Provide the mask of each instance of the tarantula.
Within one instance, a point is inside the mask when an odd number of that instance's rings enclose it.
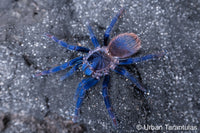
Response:
[[[144,61],[161,57],[166,54],[165,50],[157,54],[151,54],[143,57],[127,58],[135,54],[139,50],[141,46],[141,42],[137,35],[133,33],[126,33],[120,34],[115,37],[108,43],[110,33],[113,27],[117,21],[122,15],[124,11],[123,7],[114,17],[105,32],[104,37],[104,43],[102,47],[100,45],[94,34],[90,24],[88,24],[88,27],[90,38],[95,48],[94,51],[84,47],[71,45],[61,40],[59,40],[55,37],[49,34],[46,34],[47,37],[51,38],[51,39],[69,50],[79,51],[87,53],[85,56],[81,56],[73,59],[59,66],[52,68],[52,69],[35,74],[35,77],[52,73],[54,73],[67,68],[73,66],[61,79],[62,81],[71,75],[82,65],[82,72],[83,70],[87,76],[92,76],[84,79],[80,82],[76,91],[75,97],[77,100],[73,121],[77,123],[80,108],[81,106],[87,90],[93,86],[98,82],[101,77],[104,77],[102,91],[102,93],[108,113],[112,120],[114,126],[117,127],[117,121],[109,101],[108,90],[108,86],[110,78],[109,71],[113,71],[124,76],[132,81],[139,90],[148,95],[148,90],[141,86],[141,85],[129,72],[120,66],[124,65],[128,65]]]

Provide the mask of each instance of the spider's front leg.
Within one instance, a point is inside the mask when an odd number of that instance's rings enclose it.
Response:
[[[77,64],[68,71],[65,75],[60,78],[61,82],[62,81],[70,76],[76,71],[77,71],[77,70],[82,63],[83,62],[80,62]]]
[[[83,79],[79,85],[78,88],[80,88],[78,99],[76,105],[75,111],[73,119],[73,122],[77,122],[80,109],[81,106],[87,90],[93,86],[96,85],[99,80],[95,78],[86,78],[88,79]]]
[[[115,72],[124,76],[131,80],[136,86],[137,88],[145,94],[149,95],[149,91],[141,86],[141,85],[128,71],[123,68],[122,68],[118,66],[116,66],[116,68],[114,70]]]
[[[104,78],[103,84],[102,93],[106,107],[108,111],[110,117],[111,117],[113,124],[114,127],[117,127],[117,121],[115,117],[114,112],[112,110],[109,99],[108,90],[108,85],[110,80],[110,76],[108,75],[107,74]]]
[[[125,9],[123,8],[121,8],[119,12],[114,16],[110,24],[106,30],[105,34],[104,35],[104,46],[107,46],[110,33],[110,32],[114,26],[118,19],[123,13]]]
[[[43,35],[45,36],[52,39],[52,40],[56,42],[62,46],[68,49],[68,50],[72,50],[84,52],[88,53],[90,50],[90,49],[84,47],[71,45],[66,43],[67,42],[61,41],[63,40],[58,40],[57,38],[52,35],[48,34]]]
[[[49,74],[57,72],[65,69],[69,67],[74,65],[75,64],[79,62],[82,62],[83,57],[81,56],[78,57],[73,59],[68,62],[65,63],[61,65],[50,69],[51,70],[44,71],[37,73],[34,75],[32,76],[35,77],[36,77]]]

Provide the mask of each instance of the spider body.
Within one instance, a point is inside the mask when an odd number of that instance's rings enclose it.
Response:
[[[87,57],[83,58],[83,63],[82,70],[86,72],[84,73],[87,75],[93,75],[91,76],[98,79],[104,75],[107,75],[109,73],[109,69],[114,67],[117,61],[117,59],[116,59],[110,55],[109,55],[108,51],[106,47],[102,47],[102,48],[99,47],[97,48],[86,56]]]
[[[98,79],[104,75],[110,74],[109,73],[110,69],[114,70],[116,66],[119,62],[119,59],[125,58],[130,56],[137,52],[139,50],[140,46],[140,41],[138,37],[133,33],[123,33],[113,38],[110,42],[108,46],[99,47],[99,46],[95,49],[89,52],[89,54],[85,57],[83,59],[83,63],[82,70],[86,72],[84,73],[87,75],[93,75],[91,76]]]
[[[96,38],[90,25],[88,27],[90,38],[95,48],[93,51],[87,48],[78,46],[74,46],[62,41],[51,35],[47,34],[46,36],[50,38],[62,46],[70,50],[79,51],[87,53],[84,57],[81,56],[73,59],[59,66],[53,68],[49,70],[38,73],[34,75],[35,77],[48,74],[57,72],[65,69],[69,67],[73,67],[60,79],[62,80],[66,79],[71,75],[82,65],[82,69],[86,75],[90,76],[90,77],[83,79],[79,84],[76,91],[75,98],[77,100],[76,105],[73,121],[77,122],[78,117],[80,108],[84,99],[86,91],[97,83],[101,77],[104,77],[102,91],[103,98],[109,115],[111,117],[114,127],[117,127],[117,122],[109,100],[108,91],[108,86],[110,78],[109,71],[113,71],[124,76],[132,81],[139,90],[146,94],[149,92],[143,87],[141,85],[137,79],[126,70],[119,66],[123,65],[127,65],[136,63],[157,58],[164,56],[165,52],[163,51],[157,54],[152,54],[142,57],[128,58],[138,51],[141,47],[140,40],[136,34],[132,33],[126,33],[120,34],[112,39],[108,45],[109,34],[117,20],[122,14],[125,11],[123,7],[113,18],[104,35],[104,46],[100,47],[97,39]]]

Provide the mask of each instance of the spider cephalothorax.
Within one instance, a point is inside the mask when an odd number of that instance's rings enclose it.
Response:
[[[108,45],[109,36],[112,29],[117,20],[122,14],[125,11],[123,7],[116,15],[112,20],[106,31],[104,35],[104,46],[100,47],[100,46],[96,38],[90,25],[88,25],[89,34],[95,49],[91,50],[87,48],[78,46],[74,46],[62,41],[51,35],[47,34],[46,36],[50,38],[67,49],[72,50],[79,51],[87,53],[85,56],[81,56],[73,59],[67,62],[60,66],[55,67],[49,70],[38,73],[35,76],[45,75],[48,74],[63,70],[69,67],[73,67],[60,79],[63,80],[71,75],[82,65],[82,70],[89,76],[93,76],[82,80],[79,84],[76,93],[75,97],[77,100],[73,121],[76,122],[78,118],[80,107],[82,104],[86,91],[97,83],[101,77],[104,77],[103,85],[102,89],[102,93],[106,107],[115,127],[117,126],[117,122],[113,111],[112,110],[109,100],[108,92],[108,85],[110,78],[109,71],[113,71],[124,76],[132,81],[139,90],[148,95],[148,91],[143,87],[141,85],[129,72],[120,66],[125,65],[133,64],[135,63],[144,61],[161,57],[165,55],[165,52],[163,51],[157,54],[151,54],[143,57],[127,58],[134,54],[140,49],[141,45],[140,40],[136,34],[132,33],[126,33],[120,34],[112,39]]]
[[[108,52],[107,47],[101,47],[103,48],[98,47],[93,51],[89,52],[89,54],[84,58],[83,59],[83,63],[82,70],[86,72],[84,73],[87,75],[93,75],[91,76],[98,79],[104,75],[108,75],[109,73],[109,69],[111,68],[115,68],[116,65],[115,64],[117,63],[118,59],[111,56]]]

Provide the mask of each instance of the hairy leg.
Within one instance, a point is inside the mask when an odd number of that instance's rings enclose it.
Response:
[[[163,51],[157,54],[152,54],[141,57],[130,58],[126,59],[119,60],[119,64],[117,65],[125,65],[137,63],[145,61],[159,58],[165,56],[167,52],[165,51]]]
[[[143,88],[139,82],[126,70],[125,69],[118,66],[114,69],[115,72],[124,76],[131,80],[137,87],[137,88],[143,92],[143,93],[148,95],[149,92],[144,88]]]
[[[108,41],[110,33],[110,32],[114,26],[118,19],[123,13],[125,9],[123,8],[121,8],[119,12],[114,16],[110,24],[106,30],[105,34],[104,35],[104,46],[107,46],[108,45]]]
[[[90,50],[90,49],[84,47],[76,46],[68,44],[65,42],[61,40],[59,40],[55,37],[54,36],[49,34],[45,34],[45,36],[51,38],[51,39],[59,44],[64,47],[68,49],[68,50],[72,50],[84,52],[88,53]]]
[[[78,57],[73,59],[68,62],[65,63],[59,66],[53,68],[49,70],[40,72],[35,74],[33,77],[37,77],[43,75],[45,75],[57,72],[61,70],[63,70],[71,66],[72,66],[78,62],[82,61],[80,62],[82,62],[83,57],[81,56]]]
[[[99,80],[95,78],[88,78],[85,80],[86,79],[82,80],[82,82],[78,85],[82,85],[77,87],[80,87],[80,90],[78,98],[76,105],[74,116],[73,121],[76,122],[77,122],[78,117],[81,105],[82,105],[83,100],[85,96],[86,91],[93,86],[96,85],[96,84]]]
[[[62,81],[70,76],[76,71],[77,71],[78,67],[83,63],[81,62],[77,64],[68,71],[65,75],[60,78],[61,82]]]
[[[112,110],[111,105],[109,100],[108,89],[108,85],[110,80],[110,76],[108,75],[107,74],[104,78],[103,84],[102,93],[106,107],[110,117],[111,117],[113,124],[114,127],[117,127],[117,121],[115,117],[114,112]]]
[[[94,34],[91,26],[90,25],[89,23],[88,26],[88,27],[90,38],[92,42],[95,47],[95,48],[99,46],[100,46],[99,43]]]

